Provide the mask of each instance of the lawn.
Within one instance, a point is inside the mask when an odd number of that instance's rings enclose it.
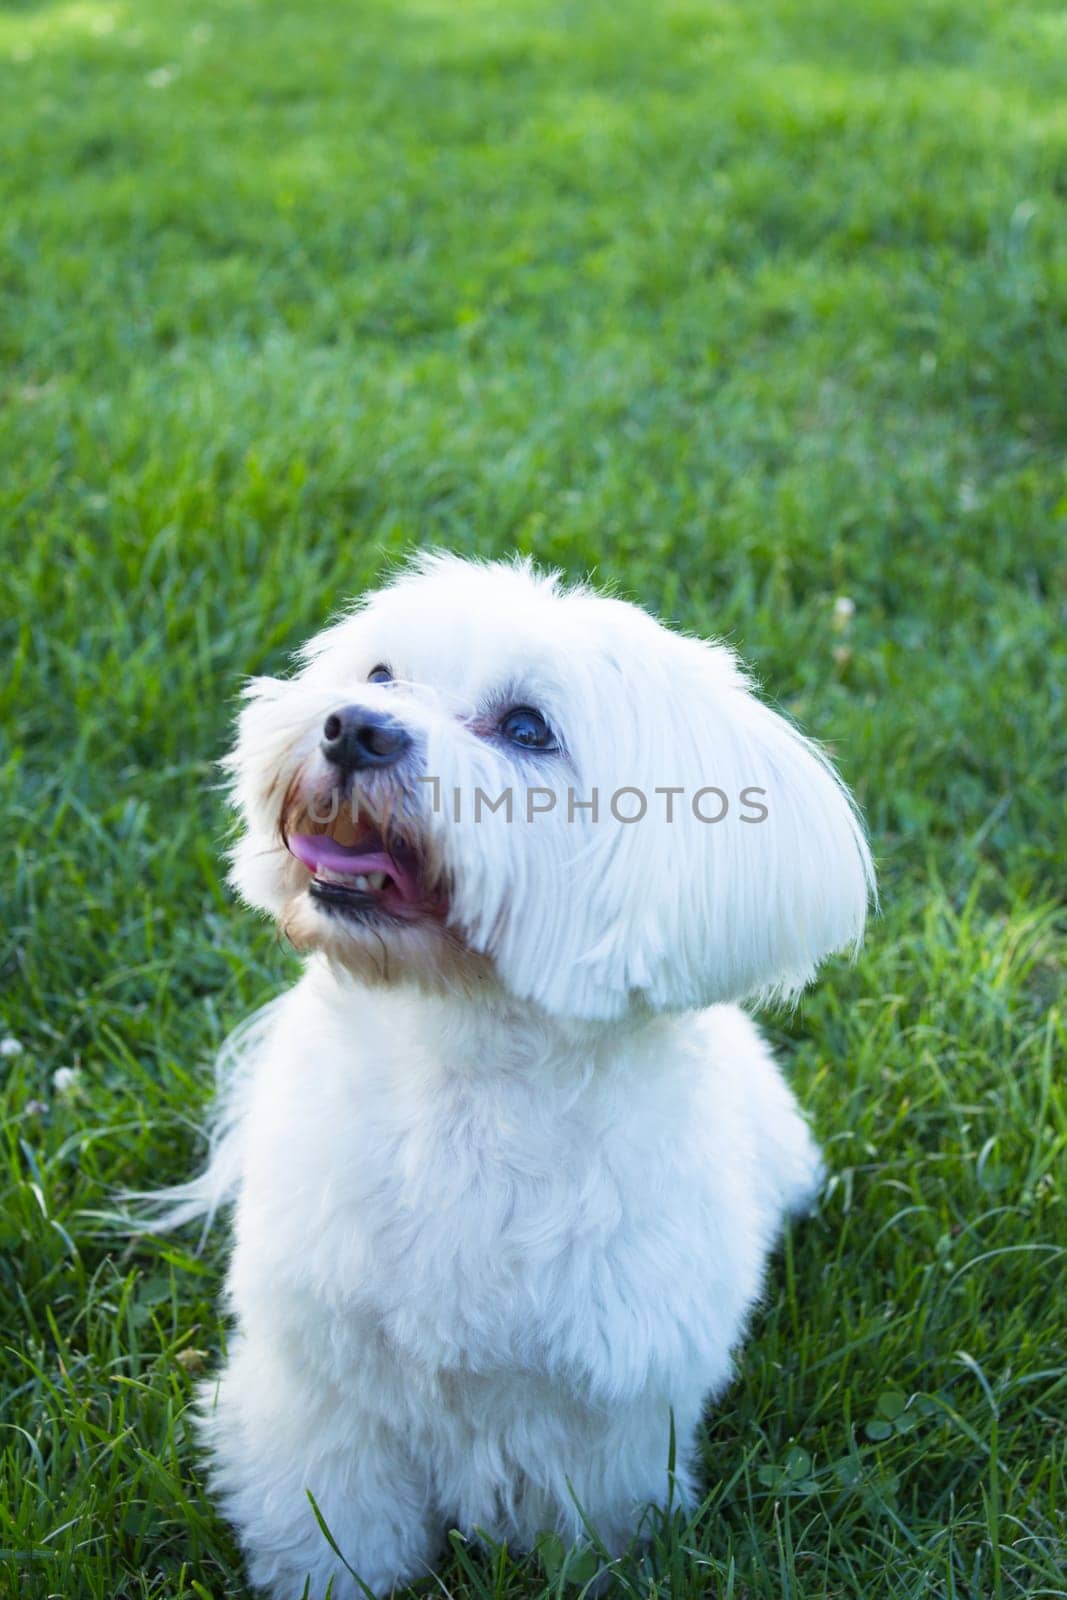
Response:
[[[284,666],[288,649],[405,551],[429,542],[472,553],[527,551],[575,576],[589,571],[684,627],[733,639],[774,697],[831,747],[869,817],[883,904],[858,963],[834,962],[797,1010],[766,1017],[825,1145],[832,1174],[818,1215],[786,1239],[732,1388],[706,1423],[707,1504],[691,1526],[667,1523],[620,1568],[620,1594],[681,1600],[939,1600],[1067,1594],[1067,1415],[1064,1027],[1064,536],[1067,529],[1067,11],[1023,0],[462,1],[10,0],[0,8],[0,497],[5,548],[0,766],[5,832],[0,1260],[0,1595],[25,1600],[187,1600],[246,1595],[233,1543],[207,1501],[184,1414],[196,1373],[215,1364],[226,1335],[215,1306],[225,1239],[115,1242],[98,1221],[117,1187],[179,1178],[197,1158],[213,1053],[233,1024],[292,977],[296,960],[228,895],[221,860],[227,825],[216,773],[241,676]],[[480,1598],[580,1593],[551,1550],[525,1562],[456,1543],[442,1580],[448,1593]]]

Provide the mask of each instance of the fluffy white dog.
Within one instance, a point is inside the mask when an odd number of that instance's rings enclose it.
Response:
[[[300,981],[237,1036],[228,1106],[207,1173],[172,1195],[171,1222],[236,1206],[228,1295],[236,1325],[223,1374],[201,1396],[216,1489],[237,1530],[253,1581],[277,1597],[352,1597],[418,1578],[429,1570],[450,1525],[528,1548],[543,1529],[580,1540],[586,1518],[612,1552],[626,1545],[648,1507],[693,1502],[696,1433],[704,1402],[723,1388],[784,1215],[810,1203],[821,1168],[815,1143],[759,1032],[735,1001],[799,992],[826,953],[857,945],[873,883],[869,854],[850,798],[823,755],[756,697],[730,649],[670,633],[638,608],[516,565],[483,565],[428,557],[311,641],[292,679],[252,681],[230,764],[243,833],[233,855],[233,883],[310,956]],[[322,1535],[311,1496],[342,1555]]]

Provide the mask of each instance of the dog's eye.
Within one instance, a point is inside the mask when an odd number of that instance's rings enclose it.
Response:
[[[512,742],[525,748],[541,750],[553,750],[557,747],[554,738],[543,716],[537,710],[527,707],[517,707],[508,711],[501,720],[499,725],[502,735]]]
[[[367,682],[373,684],[386,684],[394,681],[392,672],[385,664],[377,664],[368,675]]]

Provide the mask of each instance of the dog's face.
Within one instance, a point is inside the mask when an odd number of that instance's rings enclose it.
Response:
[[[639,608],[583,590],[567,591],[523,565],[481,566],[442,556],[424,561],[308,644],[296,677],[252,682],[230,765],[244,832],[234,852],[234,881],[247,902],[273,914],[298,948],[319,949],[363,979],[507,995],[562,1017],[617,1018],[636,1006],[664,1010],[799,989],[829,951],[856,944],[873,882],[867,848],[848,796],[827,763],[790,725],[755,698],[730,650],[670,633]]]

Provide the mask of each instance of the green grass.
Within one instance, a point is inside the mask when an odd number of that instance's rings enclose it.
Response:
[[[0,1229],[0,1595],[27,1600],[177,1600],[246,1594],[232,1541],[207,1502],[184,1416],[195,1370],[215,1363],[226,1336],[215,1307],[224,1242],[108,1242],[93,1219],[115,1188],[178,1178],[196,1158],[213,1050],[242,1015],[292,977],[293,959],[228,897],[219,866],[225,823],[214,771],[242,674],[282,666],[287,650],[403,551],[430,541],[478,554],[523,549],[576,575],[591,570],[670,619],[735,640],[775,695],[832,748],[867,809],[884,905],[858,965],[833,964],[796,1014],[769,1019],[827,1149],[833,1175],[821,1214],[788,1239],[732,1388],[707,1423],[707,1506],[691,1528],[668,1525],[624,1568],[625,1594],[676,1600],[1064,1596],[1067,1388],[1064,1181],[1064,537],[1067,518],[1067,12],[1025,0],[728,0],[247,4],[247,0],[16,0],[0,8],[0,486],[4,547],[2,1030],[24,1046],[0,1060],[4,1132]],[[580,1592],[554,1565],[460,1547],[443,1570],[447,1591],[477,1598]]]

